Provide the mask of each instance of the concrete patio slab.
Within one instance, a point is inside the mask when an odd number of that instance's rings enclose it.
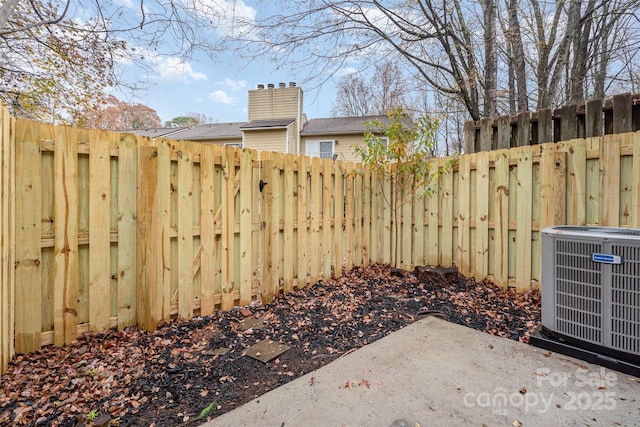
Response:
[[[565,356],[506,339],[493,336],[435,318],[429,317],[347,355],[315,371],[297,379],[205,424],[207,427],[224,426],[381,426],[388,427],[463,426],[640,426],[640,379]]]

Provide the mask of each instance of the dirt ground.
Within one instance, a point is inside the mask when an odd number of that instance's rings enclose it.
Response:
[[[521,294],[501,289],[489,282],[477,282],[456,274],[426,274],[419,280],[414,274],[379,265],[351,270],[342,276],[279,297],[272,303],[264,306],[254,305],[187,321],[175,321],[150,333],[132,328],[82,336],[72,346],[64,348],[47,347],[36,353],[16,356],[2,379],[0,391],[0,425],[73,426],[77,425],[170,426],[181,424],[196,425],[227,412],[264,393],[318,368],[352,351],[389,334],[424,316],[431,315],[496,335],[525,342],[540,321],[540,295],[537,290]],[[285,344],[291,348],[266,363],[248,356],[254,345],[264,341]]]

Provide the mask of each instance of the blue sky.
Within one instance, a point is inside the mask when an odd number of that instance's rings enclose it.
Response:
[[[295,81],[304,91],[304,111],[309,118],[331,117],[331,105],[335,97],[335,87],[331,78],[320,90],[304,86],[305,70],[294,71],[283,69],[275,69],[274,65],[266,61],[249,63],[236,57],[230,52],[224,52],[211,59],[203,52],[197,52],[189,62],[184,62],[177,57],[167,56],[157,57],[150,61],[151,72],[128,67],[125,72],[147,83],[148,89],[136,93],[136,98],[123,100],[130,102],[138,102],[155,109],[163,122],[193,112],[203,114],[220,122],[235,122],[247,120],[248,90],[255,88],[257,84],[279,83]],[[257,2],[228,0],[215,2],[228,10],[232,8],[234,13],[243,15],[245,19],[268,14],[270,10],[257,10],[253,5]],[[211,32],[210,37],[216,37],[228,30],[228,22],[219,22],[217,28]],[[123,99],[123,95],[113,92],[118,98]],[[125,4],[131,0],[118,0]],[[195,0],[208,3],[212,0]]]

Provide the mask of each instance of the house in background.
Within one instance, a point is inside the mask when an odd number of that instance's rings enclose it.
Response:
[[[248,122],[241,122],[208,124],[179,129],[154,129],[132,131],[137,135],[168,138],[249,148],[259,151],[272,151],[327,158],[333,158],[350,161],[360,161],[354,151],[354,145],[364,144],[365,123],[376,119],[384,123],[389,121],[388,116],[346,117],[322,118],[308,120],[303,111],[303,90],[291,81],[288,86],[280,82],[277,88],[274,84],[260,85],[248,92]]]

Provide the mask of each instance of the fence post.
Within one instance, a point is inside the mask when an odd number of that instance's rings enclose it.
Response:
[[[9,362],[14,353],[14,320],[15,270],[14,266],[15,258],[15,170],[15,133],[11,132],[15,129],[15,120],[10,116],[7,107],[0,107],[0,215],[0,253],[1,257],[0,274],[0,375],[6,371]]]

